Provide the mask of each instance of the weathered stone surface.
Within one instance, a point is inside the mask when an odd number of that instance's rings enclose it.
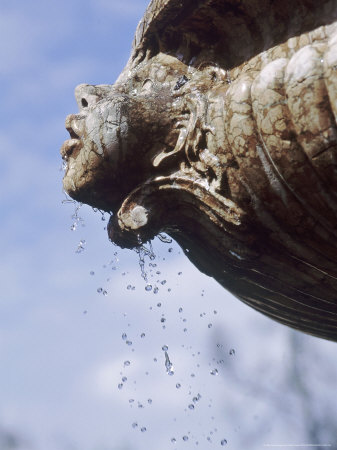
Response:
[[[63,146],[61,152],[68,165],[64,178],[64,189],[75,199],[113,213],[109,225],[109,237],[120,246],[132,247],[164,230],[176,239],[196,265],[249,305],[280,322],[314,335],[337,341],[337,126],[337,8],[335,0],[305,0],[276,2],[272,0],[153,0],[138,27],[130,60],[115,85],[77,86],[75,94],[81,112],[67,117],[66,125],[71,137]]]

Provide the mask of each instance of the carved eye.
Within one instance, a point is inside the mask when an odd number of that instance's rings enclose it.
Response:
[[[84,98],[81,99],[81,104],[83,108],[88,107],[88,101]]]
[[[177,82],[174,88],[174,90],[178,90],[188,82],[190,80],[184,75],[180,77]]]

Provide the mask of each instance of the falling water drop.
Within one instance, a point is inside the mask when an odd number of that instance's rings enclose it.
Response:
[[[103,291],[103,288],[99,287],[98,289],[97,287],[97,292],[100,293],[104,292]]]
[[[148,284],[145,286],[145,290],[148,292],[150,292],[152,289],[152,285],[150,284]]]
[[[134,428],[138,427],[138,425],[135,421],[132,425],[133,429]]]
[[[146,427],[142,427],[141,430],[141,432],[146,432],[147,428],[146,430]]]
[[[227,445],[227,440],[225,439],[224,438],[221,442],[221,446],[223,446]]]
[[[189,440],[188,439],[188,436],[184,435],[182,439],[185,441]]]
[[[187,407],[191,410],[194,410],[195,406],[192,404],[191,404]]]
[[[169,356],[166,350],[165,352],[165,365],[166,371],[169,376],[173,376],[174,375],[174,371],[172,362],[170,361]]]
[[[122,339],[125,340],[127,339],[127,334],[125,333],[122,334]]]
[[[232,348],[231,350],[230,348],[229,355],[234,356],[235,354],[235,349]]]
[[[218,369],[214,368],[216,369],[211,370],[210,374],[215,376],[218,375]]]

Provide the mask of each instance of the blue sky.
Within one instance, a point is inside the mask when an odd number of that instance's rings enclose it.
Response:
[[[319,438],[324,444],[337,440],[331,433],[327,417],[336,417],[337,371],[336,344],[293,332],[255,312],[235,299],[211,279],[199,273],[180,252],[176,244],[162,244],[157,238],[153,243],[157,259],[146,263],[150,283],[159,287],[159,293],[145,291],[136,252],[119,249],[109,243],[101,215],[85,205],[78,211],[81,218],[75,231],[71,231],[75,204],[63,203],[61,161],[59,149],[67,134],[63,125],[66,115],[77,111],[73,93],[75,86],[83,82],[92,84],[113,83],[127,61],[135,28],[147,5],[146,0],[29,0],[2,0],[0,20],[1,99],[0,114],[1,253],[0,266],[0,430],[20,436],[20,450],[135,450],[196,448],[222,448],[221,441],[227,439],[227,448],[262,448],[265,443],[301,443],[309,439],[308,422],[323,424]],[[173,377],[166,374],[164,344],[175,371]],[[85,240],[84,251],[76,253],[80,240]]]

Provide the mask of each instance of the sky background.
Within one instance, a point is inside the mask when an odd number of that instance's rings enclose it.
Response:
[[[64,125],[66,114],[78,112],[73,93],[79,83],[112,84],[127,61],[135,29],[148,3],[144,0],[0,0],[0,79],[1,83],[0,124],[0,163],[1,205],[0,238],[0,450],[131,450],[211,448],[260,449],[273,445],[326,445],[336,449],[337,348],[335,344],[292,331],[262,316],[234,298],[214,281],[198,272],[189,262],[175,243],[152,242],[156,259],[146,258],[146,271],[153,290],[146,292],[136,251],[120,250],[108,241],[105,229],[108,217],[87,207],[68,202],[63,192],[60,148],[67,135]],[[165,348],[175,374],[167,375]]]

